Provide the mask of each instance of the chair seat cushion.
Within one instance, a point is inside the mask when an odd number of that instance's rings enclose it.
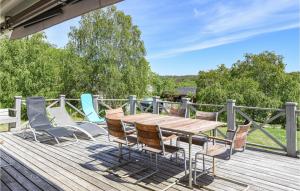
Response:
[[[192,144],[202,146],[209,140],[205,137],[195,136],[196,137],[192,137]],[[182,137],[184,136],[180,137],[179,136],[179,141],[189,143],[189,138],[187,137]]]
[[[80,128],[84,130],[90,134],[91,136],[95,136],[103,134],[107,134],[106,130],[104,128],[100,127],[95,124],[91,123],[79,123],[81,124],[76,125]]]
[[[72,136],[74,133],[74,131],[61,127],[54,127],[52,128],[51,128],[43,130],[44,131],[51,135],[55,137],[63,137]]]

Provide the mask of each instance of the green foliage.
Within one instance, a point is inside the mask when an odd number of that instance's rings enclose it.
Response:
[[[77,28],[73,27],[69,35],[70,41],[69,39],[68,47],[82,57],[85,63],[84,68],[87,74],[85,83],[86,91],[103,94],[106,97],[112,98],[123,97],[131,94],[135,94],[138,96],[143,96],[146,92],[147,85],[150,77],[149,73],[150,69],[149,65],[145,58],[146,51],[145,50],[143,41],[140,40],[141,36],[141,33],[137,26],[133,25],[130,16],[126,15],[121,11],[116,10],[116,7],[113,6],[108,8],[95,11],[83,16],[80,22],[80,26]]]
[[[284,103],[290,101],[300,103],[300,82],[299,73],[294,73],[290,74],[285,72],[285,65],[282,57],[272,52],[263,52],[259,54],[246,54],[244,61],[237,61],[231,68],[227,68],[223,65],[219,66],[218,69],[206,72],[202,71],[199,72],[197,84],[197,102],[216,104],[224,104],[227,99],[235,99],[237,104],[240,105],[264,107],[273,107],[278,108],[283,107]],[[252,116],[256,116],[256,118],[261,119],[265,118],[267,114],[261,114],[256,111]]]
[[[56,69],[59,70],[58,65],[60,62],[61,57],[55,57],[54,54],[59,54],[59,50],[52,47],[49,43],[45,42],[45,36],[40,33],[29,38],[21,39],[23,40],[10,41],[7,39],[3,39],[0,44],[0,97],[2,106],[7,106],[12,103],[13,97],[16,95],[30,96],[28,95],[42,95],[49,97],[58,96],[59,90],[56,86],[58,85],[58,81],[55,77]]]
[[[0,43],[0,108],[5,107],[12,107],[14,96],[19,95],[24,97],[38,95],[50,98],[58,97],[59,94],[64,94],[68,97],[79,97],[82,92],[101,93],[106,97],[113,98],[125,97],[132,93],[142,97],[145,93],[150,75],[150,68],[148,63],[145,59],[145,49],[143,43],[140,39],[141,33],[136,26],[132,25],[131,18],[120,11],[117,11],[115,7],[104,9],[83,16],[80,22],[80,26],[71,30],[69,43],[67,47],[63,49],[59,49],[47,42],[46,37],[43,33],[39,33],[30,37],[12,41],[7,39],[2,39]]]
[[[169,78],[164,78],[154,73],[152,73],[151,84],[153,86],[153,90],[152,94],[154,95],[158,95],[160,96],[165,92],[175,93],[176,88],[176,84],[174,80]]]
[[[153,90],[153,95],[157,95],[161,96],[165,93],[172,94],[176,94],[176,89],[182,87],[197,87],[196,80],[197,80],[197,76],[190,75],[184,76],[160,76],[157,74],[153,73],[152,76],[151,85],[153,86],[154,92]]]

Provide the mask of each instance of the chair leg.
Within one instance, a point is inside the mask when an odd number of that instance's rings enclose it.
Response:
[[[75,139],[76,140],[75,143],[79,142],[79,141],[75,133],[73,133],[73,136]]]
[[[184,163],[185,175],[186,177],[187,173],[187,166],[186,161],[187,163],[186,158],[185,150],[183,150]]]
[[[197,177],[197,153],[195,156],[195,160],[194,173],[194,184],[197,185],[197,179],[196,181]]]
[[[58,145],[59,143],[60,145],[60,143],[57,138],[58,137],[54,137],[54,138]]]
[[[203,169],[201,173],[197,175],[197,163],[198,155],[202,154],[200,153],[196,153],[195,156],[195,161],[194,176],[194,184],[197,185],[198,185],[197,180],[197,178],[205,174],[208,174],[209,169],[206,169],[205,166],[205,157],[202,153],[203,167]]]
[[[156,152],[155,154],[155,171],[149,174],[142,177],[135,182],[135,184],[137,184],[142,181],[152,176],[158,172],[159,172],[158,165],[158,157]],[[152,165],[152,153],[150,153],[150,159],[151,157],[150,161],[151,160],[150,164]]]
[[[206,171],[205,166],[205,155],[203,155],[203,171]]]
[[[34,139],[36,142],[39,142],[37,139],[35,131],[31,129],[32,133],[33,133]]]

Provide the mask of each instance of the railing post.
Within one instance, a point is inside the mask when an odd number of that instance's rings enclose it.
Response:
[[[297,103],[293,102],[287,102],[285,103],[286,115],[286,131],[287,151],[287,155],[293,157],[297,157],[297,122],[296,120],[297,116],[296,112],[297,108]]]
[[[227,124],[229,129],[234,130],[235,130],[236,127],[235,118],[236,120],[235,115],[235,108],[234,110],[235,104],[235,100],[228,99],[227,102],[226,108],[227,114]]]
[[[152,104],[153,110],[153,114],[159,114],[159,104],[158,106],[159,102],[159,98],[161,97],[157,96],[153,96],[152,98],[153,98]]]
[[[65,95],[60,95],[59,100],[60,106],[61,108],[65,108]]]
[[[132,115],[136,114],[136,96],[134,95],[130,95],[129,98],[129,105],[130,115]]]
[[[99,113],[99,107],[98,103],[99,95],[93,95],[93,105],[96,112]]]
[[[185,109],[185,118],[190,118],[190,109],[189,105],[190,101],[190,98],[188,98],[184,97],[183,99],[182,97],[182,108]]]
[[[16,123],[9,124],[9,129],[13,131],[16,131],[21,130],[21,117],[22,101],[22,96],[15,96],[14,99],[14,107],[15,111]],[[10,128],[14,128],[13,130]]]

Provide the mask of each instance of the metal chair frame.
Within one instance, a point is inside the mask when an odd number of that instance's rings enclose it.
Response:
[[[158,154],[162,155],[162,156],[166,157],[169,155],[171,156],[175,153],[167,153],[165,147],[164,140],[165,142],[163,135],[162,137],[162,132],[159,126],[160,125],[156,125],[157,130],[161,148],[161,153],[154,152],[143,147],[144,143],[143,143],[139,141],[139,137],[138,128],[137,130],[138,144],[142,146],[142,151],[148,151],[149,153],[150,162],[150,166],[147,168],[151,168],[152,166],[152,153],[156,154],[155,155],[155,167],[153,172],[146,175],[142,177],[135,182],[135,184],[137,184],[142,181],[158,173],[159,172],[158,163]],[[176,153],[176,163],[178,158],[177,152],[182,152],[184,160],[184,163],[185,177],[187,173],[185,150],[182,148],[178,148],[178,150]],[[172,187],[173,185],[177,184],[179,180],[177,181],[171,182],[170,185],[169,185],[162,189],[163,191],[168,189]],[[139,184],[140,186],[153,190],[153,188],[149,187],[148,186]],[[136,123],[135,126],[136,128]]]
[[[216,156],[214,156],[206,155],[212,157],[213,161],[212,160],[212,165],[210,168],[206,168],[205,165],[205,156],[208,151],[208,146],[206,142],[206,151],[205,153],[201,152],[197,152],[195,155],[194,177],[194,184],[197,185],[198,185],[197,180],[197,178],[206,174],[209,174],[209,170],[212,169],[212,175],[217,178],[232,182],[241,186],[245,187],[244,191],[248,190],[250,186],[249,185],[239,181],[223,177],[216,175],[215,160]],[[246,126],[250,127],[251,126],[251,122],[247,123],[249,124],[239,126],[234,130],[227,129],[227,132],[233,133],[232,137],[228,139],[223,139],[215,137],[212,137],[208,136],[208,138],[213,139],[213,142],[211,143],[215,144],[215,140],[222,142],[225,144],[224,147],[227,148],[225,152],[221,153],[222,154],[229,152],[229,155],[224,158],[220,158],[223,160],[230,160],[232,153],[233,155],[234,144],[236,139],[237,133],[240,129],[242,126]],[[201,173],[197,175],[197,162],[198,156],[201,156],[202,154],[203,169]],[[229,144],[229,150],[227,147]]]

